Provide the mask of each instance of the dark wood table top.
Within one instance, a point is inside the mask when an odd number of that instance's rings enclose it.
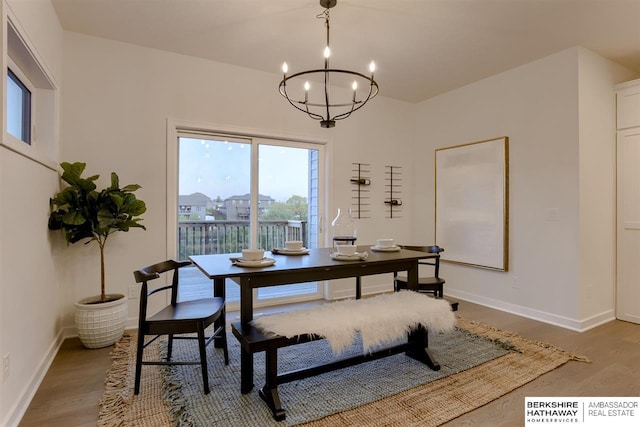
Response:
[[[232,264],[231,258],[239,258],[241,254],[194,255],[189,257],[200,270],[210,279],[241,278],[250,276],[254,278],[261,276],[280,275],[286,272],[295,276],[296,271],[309,275],[309,281],[321,279],[313,277],[313,271],[334,271],[343,269],[351,270],[355,267],[363,268],[362,275],[375,274],[366,272],[366,266],[375,264],[379,265],[387,263],[396,264],[400,261],[414,262],[421,259],[438,257],[436,254],[402,249],[396,252],[371,251],[371,246],[358,246],[358,252],[367,252],[368,256],[365,260],[349,261],[336,260],[331,258],[332,248],[311,248],[309,254],[303,255],[295,255],[273,254],[269,251],[265,251],[265,257],[276,259],[275,264],[265,267],[242,267]],[[296,280],[300,280],[299,276]]]

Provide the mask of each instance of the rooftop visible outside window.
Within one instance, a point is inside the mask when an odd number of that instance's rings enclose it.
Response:
[[[8,132],[17,138],[30,145],[31,141],[31,92],[15,74],[8,68],[7,89],[7,128]]]

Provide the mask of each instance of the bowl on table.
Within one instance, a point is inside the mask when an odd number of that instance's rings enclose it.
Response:
[[[258,261],[263,259],[264,257],[264,250],[260,249],[245,249],[243,250],[242,251],[242,260],[249,261]]]
[[[376,247],[381,248],[390,248],[395,246],[394,241],[394,239],[389,238],[386,238],[382,239],[377,239],[376,242]]]
[[[285,244],[285,249],[288,251],[301,251],[303,247],[303,241],[286,241]]]
[[[337,245],[336,247],[339,254],[344,255],[350,256],[356,254],[357,248],[357,246],[353,245]]]

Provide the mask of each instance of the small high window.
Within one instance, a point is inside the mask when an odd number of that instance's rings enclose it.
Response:
[[[10,10],[6,16],[6,54],[2,59],[3,86],[0,111],[2,115],[3,130],[0,134],[0,145],[53,170],[58,169],[57,123],[58,117],[57,113],[58,97],[55,82],[34,47],[30,45],[28,37],[20,32]]]
[[[31,145],[31,99],[32,93],[11,69],[8,69],[7,90],[7,131],[14,136],[27,144]]]

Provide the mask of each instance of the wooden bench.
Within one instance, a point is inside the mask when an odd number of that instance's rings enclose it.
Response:
[[[250,325],[243,326],[240,322],[232,322],[231,326],[232,332],[239,342],[243,350],[251,354],[265,351],[265,384],[259,391],[260,397],[265,401],[272,412],[274,419],[278,421],[284,420],[286,416],[285,410],[282,406],[277,389],[278,385],[370,361],[404,352],[408,356],[425,364],[434,370],[439,370],[440,366],[433,358],[428,348],[428,332],[426,327],[420,325],[409,333],[405,343],[372,352],[365,353],[325,364],[314,365],[306,368],[278,374],[277,350],[284,347],[301,344],[324,338],[316,335],[304,334],[288,337],[269,332],[262,331],[254,326]],[[457,303],[452,303],[451,307],[453,312],[457,310]]]

